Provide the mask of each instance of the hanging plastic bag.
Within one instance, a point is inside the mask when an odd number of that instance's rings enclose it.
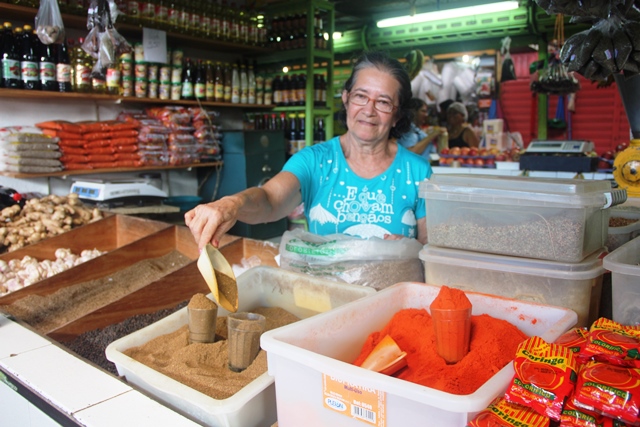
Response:
[[[35,26],[38,37],[43,44],[48,45],[56,43],[62,43],[65,38],[65,30],[61,14],[58,5],[57,0],[40,0],[40,6],[35,19]]]
[[[510,55],[510,45],[511,41],[510,37],[505,37],[502,41],[501,53],[503,56],[501,71],[501,78],[500,82],[503,82],[511,80],[516,80],[517,78],[513,61]]]

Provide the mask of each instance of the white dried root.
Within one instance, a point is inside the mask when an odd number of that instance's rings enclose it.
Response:
[[[23,208],[16,204],[0,211],[0,242],[6,251],[10,252],[39,241],[65,232],[73,228],[102,219],[103,215],[99,209],[85,206],[76,193],[65,196],[51,195],[36,199],[29,199]]]
[[[26,256],[21,259],[13,259],[8,262],[0,259],[0,296],[4,295],[60,273],[64,271],[88,261],[106,253],[97,249],[87,250],[83,250],[79,255],[72,253],[70,249],[66,248],[58,248],[55,252],[56,260],[44,260],[40,261],[30,256]]]

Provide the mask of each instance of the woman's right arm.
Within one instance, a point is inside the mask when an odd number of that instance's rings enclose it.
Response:
[[[185,214],[185,222],[201,250],[208,242],[217,247],[221,238],[238,220],[250,224],[273,222],[286,216],[297,206],[301,203],[300,184],[297,178],[289,172],[280,172],[261,187],[251,187],[236,194],[224,197],[214,202],[199,205]]]

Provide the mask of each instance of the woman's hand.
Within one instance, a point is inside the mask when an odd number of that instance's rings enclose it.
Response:
[[[384,240],[400,240],[406,237],[406,236],[398,234],[386,234],[383,236]]]
[[[194,237],[199,249],[204,248],[207,243],[211,243],[214,247],[218,247],[221,237],[236,223],[240,206],[239,202],[235,200],[234,196],[230,196],[211,203],[198,205],[193,209],[185,213],[185,222]]]

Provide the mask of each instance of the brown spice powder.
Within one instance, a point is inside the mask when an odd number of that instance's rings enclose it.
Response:
[[[143,345],[125,350],[124,354],[173,379],[183,384],[218,400],[226,399],[234,394],[267,371],[267,363],[266,352],[260,350],[256,358],[248,368],[238,374],[228,369],[227,316],[217,318],[216,331],[216,342],[204,344],[200,343],[188,344],[188,325],[184,326],[172,333],[156,337]],[[250,311],[263,315],[266,319],[266,330],[274,329],[299,320],[296,316],[279,307],[261,307]]]
[[[66,287],[46,296],[34,295],[29,295],[9,305],[0,306],[4,310],[25,322],[42,334],[46,334],[81,317],[120,299],[137,290],[188,264],[192,260],[178,251],[173,251],[159,258],[143,260],[127,268],[118,271],[113,274],[93,280]]]
[[[196,293],[191,299],[188,304],[188,308],[195,309],[203,309],[208,310],[216,309],[216,304],[211,300],[201,293]]]
[[[218,288],[218,290],[223,297],[233,305],[237,307],[238,298],[238,294],[237,283],[234,279],[214,269]]]

